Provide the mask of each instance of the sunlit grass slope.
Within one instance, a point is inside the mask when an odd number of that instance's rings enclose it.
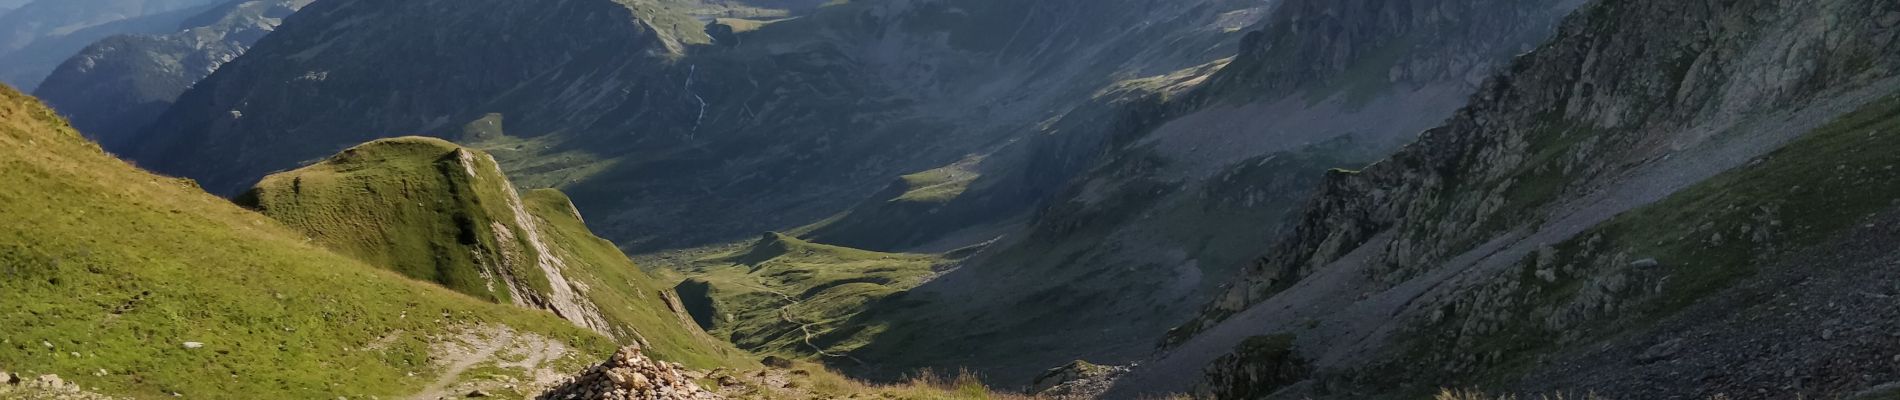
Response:
[[[433,380],[438,373],[428,360],[430,338],[467,323],[503,324],[567,342],[583,352],[603,354],[615,345],[606,339],[541,312],[485,302],[327,251],[271,220],[205,193],[189,182],[148,174],[105,154],[36,101],[9,88],[0,88],[0,218],[0,302],[0,368],[24,374],[54,373],[105,393],[146,398],[169,397],[174,393],[193,398],[277,398],[398,397]]]
[[[505,275],[540,294],[550,292],[550,283],[533,263],[535,249],[522,234],[501,235],[497,232],[522,232],[504,194],[506,181],[488,161],[441,139],[410,137],[380,140],[352,148],[312,166],[269,176],[237,201],[305,233],[322,245],[374,265],[387,267],[414,278],[431,281],[476,297],[504,303],[516,300],[506,284],[497,284]],[[530,262],[503,262],[512,257]]]

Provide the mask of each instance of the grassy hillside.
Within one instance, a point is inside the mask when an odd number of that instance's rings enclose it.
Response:
[[[784,234],[770,233],[752,243],[698,259],[684,269],[691,277],[677,287],[697,323],[718,335],[725,335],[742,348],[766,354],[840,356],[861,346],[885,328],[860,317],[874,309],[875,304],[918,285],[932,274],[932,268],[946,260],[933,255],[882,253],[806,242]]]
[[[431,284],[416,281],[319,248],[302,235],[201,191],[193,183],[149,174],[104,154],[36,101],[9,88],[0,88],[0,187],[0,257],[0,348],[0,367],[24,375],[53,373],[99,392],[143,398],[165,397],[175,393],[194,398],[273,398],[398,397],[433,382],[443,369],[431,362],[431,345],[461,325],[500,325],[558,340],[589,358],[613,349],[611,341],[546,314],[480,301]]]
[[[414,278],[427,280],[476,297],[506,303],[516,299],[507,287],[496,285],[497,276],[510,277],[544,294],[551,289],[547,279],[529,263],[504,263],[502,258],[519,256],[503,251],[503,246],[533,251],[527,243],[503,243],[495,228],[496,223],[514,231],[521,231],[501,195],[506,181],[479,157],[462,156],[457,145],[437,139],[399,138],[373,142],[347,150],[327,160],[308,167],[267,177],[249,192],[239,198],[238,202],[306,233],[319,244],[375,265],[388,267]],[[513,270],[491,270],[504,264]],[[511,235],[514,242],[525,240],[519,235]]]
[[[553,311],[578,324],[609,334],[622,342],[648,345],[657,357],[703,368],[749,364],[736,349],[695,329],[664,285],[642,272],[617,249],[588,230],[564,194],[547,189],[520,196],[487,154],[435,138],[408,137],[382,140],[356,146],[320,163],[267,177],[238,201],[311,236],[317,243],[374,265],[385,266],[414,278],[431,281],[478,298]]]

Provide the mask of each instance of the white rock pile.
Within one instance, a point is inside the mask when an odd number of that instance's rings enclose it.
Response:
[[[579,375],[565,379],[536,398],[542,400],[716,400],[724,397],[703,389],[686,375],[688,371],[679,364],[655,361],[643,355],[639,346],[629,346],[618,351],[605,363],[591,367]]]

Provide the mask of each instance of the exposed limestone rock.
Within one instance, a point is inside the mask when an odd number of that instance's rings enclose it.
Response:
[[[566,277],[567,262],[558,255],[543,237],[542,226],[526,209],[521,197],[512,184],[504,181],[501,185],[509,209],[517,226],[522,228],[523,241],[527,244],[535,256],[534,264],[545,276],[550,285],[550,293],[545,294],[545,308],[577,324],[613,336],[613,331],[595,304],[576,289],[576,285]],[[506,176],[491,156],[484,154],[489,176]],[[458,149],[457,154],[464,155],[470,153],[465,149]],[[504,244],[521,243],[503,239]],[[471,180],[477,177],[471,174]]]

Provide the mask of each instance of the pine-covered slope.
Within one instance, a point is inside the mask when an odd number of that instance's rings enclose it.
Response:
[[[1703,397],[1718,395],[1840,397],[1894,377],[1851,360],[1800,378],[1810,384],[1758,387],[1739,376],[1774,379],[1748,370],[1690,369],[1666,363],[1656,366],[1703,377],[1670,385],[1642,384],[1659,375],[1643,365],[1666,361],[1698,342],[1697,363],[1750,351],[1744,343],[1787,339],[1794,314],[1754,318],[1762,326],[1723,333],[1732,340],[1690,340],[1660,326],[1716,327],[1723,321],[1705,315],[1754,310],[1742,298],[1762,295],[1757,275],[1781,282],[1836,274],[1827,268],[1868,268],[1863,264],[1805,263],[1787,257],[1852,242],[1849,230],[1896,201],[1877,189],[1888,160],[1877,150],[1892,107],[1878,100],[1894,94],[1900,13],[1891,2],[1849,0],[1704,2],[1602,0],[1587,5],[1564,23],[1557,38],[1518,60],[1484,85],[1469,106],[1392,157],[1359,171],[1335,171],[1286,237],[1225,296],[1182,333],[1195,333],[1121,383],[1124,395],[1177,386],[1251,336],[1294,334],[1296,353],[1316,369],[1286,396],[1422,392],[1445,386],[1475,385],[1594,391],[1622,398]],[[1891,350],[1842,342],[1820,346],[1798,341],[1756,355],[1803,366],[1801,351],[1889,354]],[[1280,370],[1244,362],[1210,372],[1231,384],[1285,384],[1257,378]],[[1791,301],[1789,305],[1839,310],[1849,296]],[[1210,387],[1217,394],[1276,388]],[[1596,356],[1595,363],[1568,365],[1568,361]],[[1592,384],[1570,388],[1552,381]]]
[[[354,147],[324,161],[292,171],[270,175],[237,201],[308,235],[317,243],[361,260],[490,301],[550,311],[576,324],[626,342],[652,346],[664,359],[688,359],[698,365],[720,365],[734,360],[735,351],[693,328],[678,299],[664,285],[632,264],[623,254],[588,231],[564,195],[550,189],[520,195],[488,154],[434,138],[409,137],[380,140]]]
[[[286,17],[313,1],[309,0],[240,0],[216,6],[184,21],[182,30],[150,34],[118,35],[99,40],[64,61],[34,90],[34,94],[65,115],[80,131],[115,153],[124,153],[132,135],[151,123],[184,91],[245,51],[254,43],[273,30]]]
[[[0,270],[0,343],[0,369],[30,378],[54,373],[83,390],[128,397],[263,398],[402,397],[438,382],[469,381],[446,363],[452,355],[442,350],[464,336],[495,341],[481,332],[509,332],[508,337],[557,345],[569,351],[536,355],[544,360],[493,370],[502,376],[531,377],[542,367],[556,372],[581,366],[616,347],[612,341],[541,312],[488,303],[399,275],[307,243],[306,236],[203,192],[189,181],[148,174],[107,155],[31,98],[8,88],[0,88],[0,180],[7,188],[0,195]],[[470,359],[470,363],[512,363],[517,359]]]

